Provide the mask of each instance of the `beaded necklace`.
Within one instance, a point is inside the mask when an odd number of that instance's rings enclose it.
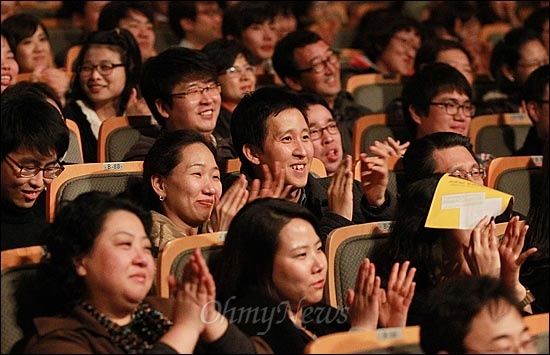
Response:
[[[90,314],[106,329],[109,334],[111,341],[121,348],[125,353],[132,354],[139,354],[151,348],[171,327],[174,324],[169,320],[160,312],[152,308],[149,304],[144,302],[140,304],[132,316],[132,320],[127,326],[120,326],[116,324],[105,315],[99,312],[91,305],[83,301],[80,304],[83,309]]]

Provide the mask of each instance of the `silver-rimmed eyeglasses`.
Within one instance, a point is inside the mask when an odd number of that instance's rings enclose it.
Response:
[[[250,65],[248,65],[243,67],[237,66],[232,66],[225,70],[220,73],[221,74],[226,74],[231,76],[242,75],[243,73],[254,74],[255,74],[256,68],[257,67]]]
[[[43,177],[49,179],[53,179],[57,177],[64,171],[64,166],[63,168],[62,162],[57,161],[54,165],[50,165],[43,168],[36,166],[25,166],[19,163],[7,154],[5,158],[19,168],[18,177],[23,178],[30,178],[36,176],[39,172],[43,171]]]
[[[200,99],[202,95],[206,93],[218,95],[221,93],[221,85],[218,83],[211,83],[206,86],[202,87],[196,86],[189,89],[183,92],[175,93],[171,94],[172,97],[177,98],[186,98],[190,100],[195,100]]]
[[[486,175],[486,171],[485,169],[480,167],[481,168],[472,168],[470,171],[458,169],[453,172],[449,174],[453,176],[465,179],[472,178],[476,178],[481,177],[479,178],[484,179]]]

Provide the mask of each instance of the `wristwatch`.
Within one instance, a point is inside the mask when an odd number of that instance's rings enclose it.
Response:
[[[526,294],[524,298],[519,303],[522,309],[523,308],[528,305],[535,301],[535,298],[528,288],[527,290],[526,288]]]

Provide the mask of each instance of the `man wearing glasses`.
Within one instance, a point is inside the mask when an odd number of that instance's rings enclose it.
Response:
[[[28,92],[11,95],[9,88],[3,93],[1,101],[2,150],[1,179],[2,212],[1,217],[1,249],[4,250],[43,244],[41,234],[47,224],[44,206],[44,191],[54,178],[60,175],[63,170],[63,165],[60,159],[68,149],[69,141],[69,131],[58,109],[37,94]]]
[[[182,129],[189,129],[197,131],[209,139],[219,148],[221,139],[213,134],[220,113],[221,101],[221,87],[217,80],[217,73],[216,68],[205,54],[200,51],[182,47],[170,47],[144,63],[140,85],[143,96],[156,121],[162,126],[162,130],[171,131]],[[126,155],[123,160],[143,160],[154,142],[156,138],[142,136]]]
[[[353,125],[358,117],[372,113],[368,108],[355,102],[353,96],[342,88],[341,75],[341,67],[339,55],[316,33],[306,30],[297,30],[287,35],[277,43],[273,56],[273,66],[278,75],[289,89],[299,92],[303,91],[317,93],[326,100],[332,110],[341,132],[344,153],[352,154],[351,141]]]
[[[445,63],[432,63],[425,66],[417,72],[405,83],[402,93],[402,108],[404,118],[410,137],[418,139],[435,132],[451,132],[466,136],[469,132],[471,121],[476,112],[476,107],[472,102],[472,89],[467,80],[457,69]],[[407,149],[408,141],[401,145],[392,140],[388,139],[384,142],[377,142],[369,148],[377,155],[403,156]],[[485,167],[493,157],[486,153],[480,153],[477,157],[481,167]]]

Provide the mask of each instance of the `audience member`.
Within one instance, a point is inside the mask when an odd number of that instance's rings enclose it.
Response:
[[[155,47],[156,38],[155,29],[154,10],[150,1],[112,1],[101,10],[98,22],[98,30],[104,31],[119,28],[127,29],[133,35],[139,46],[142,62],[157,54]]]
[[[1,42],[1,92],[3,93],[6,88],[16,83],[19,70],[19,66],[17,62],[13,51],[12,46],[9,42],[8,35],[2,27]]]
[[[314,150],[314,157],[322,161],[325,167],[328,176],[332,176],[341,164],[343,157],[343,151],[341,135],[339,129],[328,104],[321,96],[314,93],[304,92],[299,95],[305,101],[307,109],[307,118],[310,132],[310,136]]]
[[[351,142],[354,122],[357,118],[373,112],[367,108],[357,103],[351,94],[344,90],[341,80],[339,55],[316,33],[306,30],[297,30],[284,37],[277,43],[273,56],[273,65],[279,77],[289,89],[298,92],[304,91],[317,93],[326,100],[333,112],[334,117],[339,126],[342,137],[343,150],[345,154],[352,154]]]
[[[231,139],[230,125],[232,112],[244,95],[256,89],[256,81],[254,60],[249,50],[236,40],[219,39],[211,42],[204,47],[202,51],[207,54],[210,60],[216,67],[218,75],[218,80],[221,86],[221,107],[214,132],[226,139]]]
[[[533,124],[528,133],[523,145],[519,150],[515,152],[515,155],[542,155],[544,140],[549,136],[549,119],[550,121],[549,99],[550,65],[547,64],[540,67],[531,73],[523,86],[522,95],[522,103],[524,110],[528,115]]]
[[[380,279],[375,274],[375,265],[365,258],[359,267],[354,290],[347,290],[347,307],[345,311],[331,307],[322,301],[327,271],[327,260],[323,251],[318,222],[314,215],[305,207],[280,199],[263,198],[247,204],[237,213],[230,227],[214,273],[218,291],[219,305],[226,316],[248,335],[261,337],[276,354],[302,354],[306,344],[319,336],[356,328],[375,329],[379,323],[382,327],[404,326],[407,318],[407,310],[415,290],[413,279],[415,272],[414,268],[409,268],[409,263],[392,263],[392,278],[386,290],[380,289]]]
[[[489,73],[491,53],[491,45],[483,41],[480,34],[481,28],[481,24],[477,16],[476,7],[476,3],[468,1],[456,1],[452,3],[448,2],[440,2],[431,9],[429,18],[425,23],[431,27],[436,37],[454,40],[460,42],[468,51],[473,59],[474,67],[476,71],[476,75],[485,75]]]
[[[222,30],[223,10],[221,9],[218,1],[169,1],[169,7],[168,9],[170,28],[180,41],[178,45],[184,47],[192,49],[200,50],[207,44],[215,40],[222,38]]]
[[[69,1],[62,1],[62,5],[59,11],[58,16],[62,18],[68,18],[71,26],[79,28],[81,32],[76,41],[69,43],[68,47],[55,54],[55,62],[58,67],[66,67],[67,64],[65,60],[69,49],[74,46],[80,46],[89,34],[98,30],[98,23],[100,12],[110,1],[92,1],[88,0],[76,1],[73,0]]]
[[[464,48],[460,42],[441,38],[434,38],[423,42],[421,47],[418,50],[414,63],[414,71],[416,72],[426,65],[437,62],[447,63],[455,68],[464,75],[468,82],[472,88],[476,77],[475,69],[473,66],[472,58],[468,51]]]
[[[549,227],[549,206],[548,202],[550,198],[549,185],[550,181],[549,170],[549,139],[547,135],[544,143],[543,156],[543,168],[542,185],[536,198],[532,203],[527,217],[526,222],[530,227],[525,237],[525,242],[524,251],[533,246],[537,248],[537,252],[528,259],[524,263],[520,277],[521,282],[533,293],[535,300],[532,305],[533,313],[542,313],[549,312],[549,240],[548,235]]]
[[[403,115],[412,137],[419,138],[427,134],[440,131],[454,132],[464,135],[468,134],[471,120],[475,113],[475,106],[472,102],[472,88],[464,76],[455,68],[445,63],[437,62],[425,66],[405,83],[402,93],[403,109]]]
[[[75,62],[76,76],[72,84],[70,99],[63,111],[65,116],[75,121],[79,127],[84,158],[84,163],[98,162],[98,155],[97,151],[99,128],[103,121],[116,116],[142,114],[149,114],[145,104],[138,101],[138,84],[141,68],[141,60],[137,43],[129,31],[117,28],[113,30],[93,32],[86,40]]]
[[[521,105],[522,87],[530,73],[539,67],[548,64],[549,55],[537,34],[526,28],[522,27],[510,30],[495,46],[491,58],[491,74],[497,85],[497,89],[487,92],[482,99],[478,115],[485,114],[515,112],[520,112]]]
[[[459,276],[482,275],[500,277],[513,294],[517,302],[523,301],[526,312],[531,312],[529,292],[519,279],[521,265],[531,255],[537,251],[535,247],[521,253],[528,226],[522,227],[517,216],[510,218],[500,246],[495,231],[495,220],[487,216],[480,216],[479,222],[472,230],[464,229],[442,229],[425,227],[426,220],[433,201],[436,188],[443,174],[436,174],[428,178],[411,182],[401,191],[397,211],[389,238],[375,248],[372,258],[384,282],[389,274],[391,263],[409,261],[417,270],[415,278],[416,282],[415,294],[408,315],[408,325],[417,325],[426,313],[426,308],[429,304],[427,298],[432,289],[444,280],[453,279]]]
[[[70,83],[70,76],[63,70],[55,67],[54,60],[54,54],[52,53],[49,35],[46,28],[41,22],[39,18],[27,13],[21,13],[8,18],[2,23],[2,30],[13,39],[15,58],[19,66],[19,73],[32,73],[32,81],[42,81],[47,83],[56,93],[63,104],[65,103],[65,96],[68,90]]]
[[[404,119],[411,137],[417,139],[434,132],[452,132],[464,135],[468,134],[471,121],[476,111],[476,107],[472,102],[472,89],[464,76],[455,68],[445,63],[437,62],[435,63],[427,64],[417,72],[406,82],[402,92],[402,108]],[[370,146],[370,150],[376,155],[403,156],[410,141],[402,144],[398,141],[388,139],[383,142],[376,141]],[[478,160],[484,168],[493,157],[486,153],[480,153]]]
[[[226,231],[235,213],[246,203],[248,198],[247,183],[243,176],[226,192],[221,200],[222,188],[219,169],[216,160],[217,154],[216,149],[209,140],[195,130],[176,130],[162,135],[155,141],[144,161],[144,169],[143,173],[145,206],[152,210],[153,224],[151,235],[154,247],[160,249],[170,240],[181,237],[216,231]]]
[[[369,73],[396,74],[404,76],[409,76],[413,74],[413,66],[417,52],[421,45],[423,40],[420,23],[411,17],[405,16],[389,7],[365,12],[357,28],[351,46],[362,51],[362,56],[351,59],[349,68],[345,68],[347,76],[355,74]]]
[[[276,43],[279,39],[275,26],[275,20],[276,10],[269,1],[241,1],[236,4],[225,9],[223,18],[222,31],[223,38],[236,40],[243,44],[252,54],[256,66],[257,86],[277,85],[282,83],[275,71],[273,67],[272,60]]]
[[[215,135],[214,131],[220,111],[221,103],[221,87],[219,83],[216,68],[205,53],[197,50],[177,46],[170,47],[144,63],[140,85],[143,96],[156,121],[161,125],[163,131],[171,131],[179,129],[191,129],[200,133],[216,145],[220,160],[234,157],[234,154],[224,139]],[[124,160],[144,160],[156,137],[142,136],[126,155]]]
[[[458,177],[466,178],[471,181],[483,185],[483,180],[485,176],[485,169],[481,167],[476,158],[470,139],[466,136],[452,132],[434,132],[413,141],[402,158],[402,162],[404,171],[404,181],[410,183],[430,177],[434,174],[443,173],[447,173],[453,176]]]
[[[191,353],[197,347],[212,353],[256,353],[255,344],[261,344],[245,336],[215,309],[215,284],[206,264],[197,248],[184,268],[182,280],[178,282],[172,275],[170,281],[173,298],[147,297],[155,275],[155,262],[151,252],[151,241],[148,234],[151,224],[150,214],[126,200],[112,197],[108,194],[94,191],[82,194],[61,209],[46,234],[49,259],[40,264],[34,281],[44,309],[38,309],[33,321],[37,331],[22,348],[27,353]]]
[[[408,183],[427,178],[434,174],[443,173],[447,173],[453,176],[469,180],[480,185],[485,185],[486,170],[478,160],[468,137],[463,135],[451,132],[436,132],[412,141],[402,159],[402,164],[404,172],[403,182]],[[507,222],[512,216],[517,215],[522,219],[526,217],[512,210],[510,214],[502,214],[495,219],[495,223]]]
[[[34,94],[44,99],[58,110],[62,116],[62,119],[65,120],[63,116],[61,103],[59,99],[55,93],[52,88],[45,83],[39,82],[22,81],[17,83],[17,85],[10,86],[10,90],[6,91],[6,95],[16,97],[19,95]]]
[[[298,25],[298,21],[295,12],[296,2],[288,1],[281,2],[271,2],[272,6],[275,6],[276,10],[274,21],[275,29],[279,39],[284,38],[287,34],[296,30]]]
[[[539,35],[539,37],[548,52],[550,53],[550,48],[549,41],[550,43],[549,28],[549,20],[550,22],[548,15],[549,7],[547,4],[546,6],[542,6],[536,9],[525,19],[524,23],[524,27],[530,29]]]
[[[430,296],[426,313],[420,325],[420,341],[422,349],[426,354],[449,353],[453,354],[482,353],[517,353],[537,353],[535,339],[530,333],[523,319],[522,312],[513,295],[504,283],[499,279],[486,276],[474,276],[448,280],[442,283]]]
[[[7,88],[1,96],[2,137],[1,194],[2,201],[1,224],[1,250],[44,244],[40,234],[47,225],[43,190],[63,171],[63,166],[60,160],[68,149],[69,139],[69,130],[65,124],[58,108],[47,102],[44,97],[29,91],[25,92],[19,91],[18,86],[26,84],[20,83]]]
[[[314,32],[320,36],[329,46],[334,47],[337,38],[344,25],[348,20],[347,8],[350,6],[350,2],[332,1],[325,1],[321,2],[315,1],[298,1],[294,3],[295,12],[297,15],[297,29],[302,29]]]
[[[350,155],[343,160],[334,176],[325,178],[317,178],[310,174],[310,170],[313,153],[313,146],[310,136],[305,102],[299,96],[283,88],[273,87],[263,87],[244,97],[234,110],[231,122],[231,133],[235,149],[238,153],[241,164],[241,172],[247,176],[249,181],[265,178],[266,170],[279,182],[278,176],[290,190],[286,199],[307,207],[321,220],[323,241],[332,229],[341,226],[372,221],[393,219],[394,197],[386,190],[388,182],[387,160],[383,157],[371,157],[363,156],[361,160],[362,181],[354,184],[354,174]],[[223,182],[226,187],[235,177],[229,175]]]

